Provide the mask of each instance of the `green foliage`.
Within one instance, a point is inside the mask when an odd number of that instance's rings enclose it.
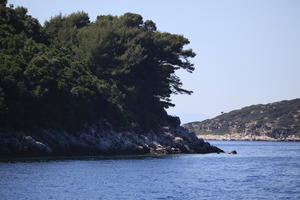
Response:
[[[0,5],[2,6],[6,6],[7,2],[7,0],[0,0]]]
[[[144,22],[142,16],[132,13],[126,13],[120,17],[108,15],[104,16],[98,16],[96,21],[91,23],[87,14],[83,12],[78,12],[67,16],[57,15],[46,22],[44,28],[36,20],[27,14],[27,8],[19,7],[14,9],[6,7],[5,1],[1,4],[0,29],[0,59],[0,117],[1,127],[8,128],[31,128],[36,126],[76,130],[103,119],[108,121],[117,129],[130,129],[147,130],[160,128],[164,126],[177,126],[181,123],[178,117],[169,116],[165,109],[173,105],[170,99],[170,94],[191,94],[191,92],[182,88],[182,82],[175,74],[176,69],[184,69],[191,72],[195,69],[188,59],[195,56],[192,50],[184,50],[183,47],[190,42],[180,35],[158,32],[154,22],[150,20]]]
[[[76,45],[77,43],[77,30],[81,28],[88,25],[90,23],[89,18],[87,13],[83,12],[78,12],[67,16],[63,16],[60,14],[50,19],[50,20],[45,22],[45,32],[49,35],[52,40],[60,40],[60,42],[67,42],[72,44],[70,45]]]

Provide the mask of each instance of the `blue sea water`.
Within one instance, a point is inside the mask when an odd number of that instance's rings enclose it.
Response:
[[[156,157],[145,157],[141,156],[135,157],[85,158],[63,159],[32,159],[9,162],[0,161],[0,200],[47,200],[51,199],[94,200],[116,199],[121,200],[155,200],[175,200],[224,199],[228,200],[239,199],[264,199],[268,200],[289,199],[300,200],[300,142],[263,142],[219,141],[209,141],[226,151],[236,150],[238,155],[222,154],[212,154],[176,155]]]

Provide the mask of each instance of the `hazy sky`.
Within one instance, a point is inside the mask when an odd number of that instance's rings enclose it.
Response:
[[[109,14],[116,15],[121,15],[128,11],[140,14],[146,19],[150,19],[155,22],[159,30],[184,35],[192,42],[188,47],[193,49],[198,55],[192,61],[197,69],[191,74],[184,72],[178,73],[184,83],[184,87],[195,92],[191,95],[177,95],[172,98],[177,107],[169,109],[169,113],[180,116],[182,122],[197,121],[216,116],[222,111],[226,112],[252,104],[267,103],[300,97],[300,0],[171,0],[118,0],[87,0],[83,1],[67,0],[9,0],[7,4],[21,5],[28,8],[30,14],[38,19],[42,23],[51,17],[60,13],[67,14],[77,11],[86,11],[93,22],[97,15]]]

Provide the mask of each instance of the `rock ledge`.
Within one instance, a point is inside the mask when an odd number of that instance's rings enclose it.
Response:
[[[108,155],[129,155],[158,154],[200,153],[219,153],[224,151],[206,142],[202,139],[197,138],[195,134],[191,134],[185,129],[181,127],[174,129],[166,129],[159,133],[152,131],[146,133],[140,134],[128,131],[118,132],[96,125],[94,125],[82,131],[78,132],[72,134],[62,130],[60,131],[48,129],[39,129],[28,132],[0,132],[0,158],[21,157],[50,156],[85,156]]]

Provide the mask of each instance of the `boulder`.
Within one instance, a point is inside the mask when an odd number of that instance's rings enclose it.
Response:
[[[228,152],[228,154],[237,154],[237,151],[235,150]]]

